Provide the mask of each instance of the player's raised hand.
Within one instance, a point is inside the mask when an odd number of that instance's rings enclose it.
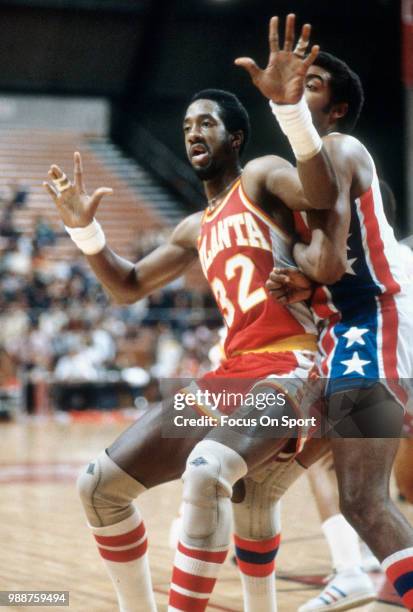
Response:
[[[301,272],[297,269],[293,268],[273,268],[266,283],[266,289],[275,300],[284,305],[304,301],[310,298],[314,287],[313,283]]]
[[[310,66],[317,57],[320,47],[316,45],[311,48],[310,53],[306,56],[311,30],[311,24],[303,24],[300,37],[294,48],[295,34],[295,14],[289,14],[286,19],[284,43],[284,47],[280,49],[279,38],[278,17],[272,17],[269,26],[269,47],[270,51],[268,63],[265,69],[259,68],[253,59],[246,57],[236,58],[235,64],[242,67],[248,71],[254,84],[264,96],[278,104],[295,104],[299,102],[304,93],[305,77]]]
[[[95,190],[92,196],[88,196],[86,190],[83,178],[83,173],[81,156],[79,152],[74,152],[74,180],[72,183],[65,173],[56,165],[51,166],[48,173],[48,178],[49,182],[44,181],[43,185],[55,204],[65,225],[72,228],[81,227],[85,227],[91,223],[102,198],[106,195],[110,195],[114,192],[111,188],[102,187]]]

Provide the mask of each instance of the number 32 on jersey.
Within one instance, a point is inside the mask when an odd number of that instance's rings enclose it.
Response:
[[[263,287],[255,290],[251,291],[251,285],[255,269],[253,261],[245,255],[241,254],[237,254],[226,261],[225,268],[225,277],[227,281],[232,280],[239,271],[239,277],[237,297],[238,305],[243,314],[258,304],[266,300],[267,295]],[[216,300],[219,305],[228,329],[233,324],[236,310],[234,303],[229,298],[223,281],[219,278],[215,277],[210,284]]]

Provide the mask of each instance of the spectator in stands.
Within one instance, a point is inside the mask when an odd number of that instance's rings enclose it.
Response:
[[[5,387],[11,384],[16,382],[17,374],[17,367],[15,359],[10,354],[4,347],[0,345],[0,388]]]
[[[16,209],[25,206],[29,192],[27,188],[23,186],[18,182],[8,184],[6,193],[2,193],[0,197],[0,236],[12,238],[18,238],[18,232],[14,220],[14,213]]]
[[[0,249],[2,253],[0,264],[0,368],[4,366],[4,371],[35,373],[37,380],[59,381],[61,388],[55,396],[58,405],[65,408],[76,405],[76,382],[82,393],[87,386],[83,404],[89,407],[102,405],[102,396],[92,387],[95,381],[105,379],[109,371],[139,366],[149,372],[153,369],[159,376],[172,375],[194,376],[203,371],[210,333],[207,328],[196,327],[199,321],[207,320],[204,304],[208,306],[207,298],[200,293],[191,293],[178,283],[171,285],[151,298],[121,309],[109,304],[100,286],[81,261],[55,260],[48,251],[55,243],[57,236],[48,220],[39,216],[36,220],[33,237],[20,233],[14,221],[15,207],[24,206],[29,192],[19,184],[13,184],[0,202]],[[63,398],[73,390],[73,396],[66,404]]]
[[[7,347],[10,342],[17,338],[27,337],[27,334],[30,328],[30,321],[27,307],[27,303],[24,296],[20,295],[19,297],[9,303],[7,309],[0,314],[0,345]]]
[[[67,354],[63,355],[58,361],[54,371],[54,375],[57,381],[66,382],[96,382],[99,378],[98,368],[94,365],[92,357],[86,346],[80,344],[70,348]]]
[[[7,206],[13,209],[20,208],[24,207],[26,203],[29,196],[29,188],[18,180],[8,184],[9,193],[7,199]]]
[[[37,216],[35,221],[33,243],[34,241],[34,248],[38,249],[47,246],[53,246],[56,241],[56,235],[54,230],[49,221],[42,216]]]

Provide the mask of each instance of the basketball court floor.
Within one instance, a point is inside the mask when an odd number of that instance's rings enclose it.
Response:
[[[79,612],[116,612],[117,608],[112,588],[88,531],[75,488],[75,480],[80,467],[106,446],[126,427],[124,423],[45,422],[29,423],[1,423],[0,472],[0,505],[1,541],[0,590],[63,590],[71,592],[69,610]],[[306,479],[302,478],[286,495],[283,505],[283,536],[277,565],[278,612],[293,612],[305,601],[317,594],[322,580],[330,571],[328,551],[322,536],[316,511]],[[171,520],[177,516],[182,484],[174,482],[146,493],[139,502],[148,530],[151,567],[159,612],[167,611],[167,595],[173,555],[168,545],[168,534]],[[223,569],[208,610],[242,612],[240,586],[236,569],[228,559]],[[357,610],[388,612],[402,609],[390,586],[386,585],[381,575],[373,575],[380,593],[380,600]],[[402,510],[413,522],[413,508],[402,504]],[[9,607],[14,610],[34,609],[26,607]],[[59,606],[48,610],[65,610]]]

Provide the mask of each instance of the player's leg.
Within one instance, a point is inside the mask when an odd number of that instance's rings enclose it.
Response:
[[[280,438],[264,437],[256,432],[256,427],[252,424],[250,428],[220,426],[215,428],[196,446],[188,458],[184,475],[182,528],[174,563],[170,596],[170,610],[178,610],[190,612],[195,609],[199,611],[205,610],[220,570],[229,550],[232,521],[231,499],[235,483],[246,475],[249,469],[256,467],[276,454],[285,446],[287,431],[279,432]],[[254,411],[248,416],[253,419]],[[245,418],[244,408],[241,412]]]
[[[340,512],[337,481],[332,454],[328,453],[323,459],[310,468],[308,472],[308,478],[322,524],[322,529],[328,545],[334,570],[337,574],[343,571],[349,572],[353,567],[356,571],[361,566],[365,572],[381,570],[380,564],[365,543],[361,541],[352,527]],[[373,586],[370,580],[370,592]]]
[[[253,471],[242,481],[236,485],[233,499],[235,548],[237,565],[239,570],[242,584],[245,612],[252,612],[259,610],[263,612],[272,612],[276,611],[275,559],[278,549],[281,535],[280,500],[288,488],[306,471],[306,467],[318,458],[327,446],[324,440],[310,440],[306,445],[305,450],[298,457],[293,454],[288,457],[281,453],[280,460],[271,461]]]
[[[221,566],[229,549],[232,517],[230,501],[235,483],[253,469],[277,455],[284,447],[288,439],[299,435],[293,428],[296,421],[298,398],[302,396],[302,390],[313,362],[308,356],[283,353],[279,365],[275,359],[271,361],[268,377],[254,380],[247,395],[253,402],[247,402],[231,415],[232,424],[221,425],[212,429],[203,441],[197,444],[188,459],[184,475],[182,532],[175,561],[170,597],[170,609],[193,610],[196,604],[198,610],[205,610]],[[288,359],[291,364],[290,376],[277,379],[274,374],[279,366],[285,374],[285,363]],[[225,379],[221,390],[230,388],[230,380]],[[253,378],[253,368],[246,373]],[[269,419],[270,425],[264,426],[263,421]],[[240,384],[237,377],[235,384]]]
[[[246,474],[248,468],[257,469],[259,464],[278,453],[286,446],[285,438],[270,439],[259,436],[243,435],[238,431],[232,431],[221,427],[211,431],[205,440],[197,445],[188,459],[184,481],[183,526],[174,568],[170,597],[170,610],[177,609],[191,611],[196,604],[196,610],[205,610],[220,568],[226,556],[230,542],[231,514],[230,499],[233,493],[235,483]],[[292,470],[275,479],[275,484],[270,482],[266,494],[275,493],[271,500],[272,506],[269,513],[263,507],[264,515],[261,524],[265,534],[264,538],[270,547],[269,556],[274,555],[273,538],[267,538],[268,527],[264,528],[264,523],[269,521],[271,533],[276,529],[276,523],[273,519],[274,507],[279,498],[293,480],[301,474],[304,468],[295,460],[290,465]],[[315,461],[326,449],[325,441],[315,440],[310,451],[303,450],[304,459],[313,456]],[[273,610],[274,600],[270,601],[270,595],[275,588],[273,575],[270,580],[269,589],[262,600],[268,607],[259,607],[261,611]],[[254,593],[250,581],[245,581],[243,590],[246,602],[253,603],[257,592]],[[258,516],[250,514],[246,521],[256,521]],[[238,515],[238,525],[242,519]],[[245,523],[240,529],[246,529]],[[237,486],[236,491],[238,497],[239,491]]]
[[[88,464],[78,479],[78,488],[85,511],[88,523],[94,535],[98,548],[115,588],[121,612],[145,612],[156,609],[149,569],[145,527],[140,513],[132,501],[150,487],[179,478],[184,469],[186,459],[197,440],[193,439],[178,440],[162,438],[162,408],[154,408],[149,411],[119,437],[109,448]]]
[[[333,438],[331,441],[339,488],[340,502],[342,513],[382,563],[388,577],[395,587],[407,608],[413,608],[413,530],[405,518],[399,511],[389,496],[389,482],[392,467],[399,443],[399,438],[376,438]],[[400,407],[382,385],[377,385],[372,389],[359,392],[357,398],[356,428],[362,430],[363,424],[374,423],[374,419],[382,419],[392,427],[392,420],[402,416]],[[348,433],[348,423],[342,428]]]
[[[367,575],[361,568],[362,563],[359,540],[357,533],[340,512],[339,505],[337,481],[335,473],[332,454],[330,452],[308,470],[308,477],[312,491],[322,523],[322,529],[330,551],[334,572],[325,587],[318,596],[311,599],[299,608],[299,612],[325,611],[339,607],[343,610],[362,604],[375,599],[375,591],[373,583]]]
[[[400,493],[409,503],[413,504],[413,438],[401,438],[400,445],[396,457],[394,469],[396,481]]]
[[[252,612],[259,609],[265,612],[276,612],[275,558],[278,551],[281,534],[280,499],[281,495],[277,487],[277,481],[281,482],[283,473],[287,471],[292,472],[289,468],[296,461],[292,458],[285,462],[273,462],[257,470],[236,484],[233,501],[235,554],[242,585],[245,612]],[[299,466],[299,474],[304,469]]]

